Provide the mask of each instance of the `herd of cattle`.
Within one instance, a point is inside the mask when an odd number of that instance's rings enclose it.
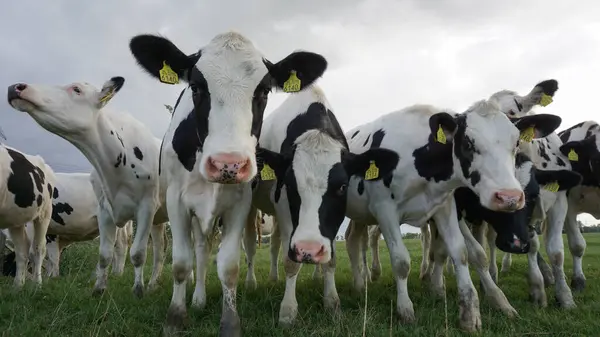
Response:
[[[315,274],[323,270],[325,308],[339,311],[340,302],[335,283],[335,237],[345,217],[352,219],[345,236],[356,289],[381,275],[377,246],[381,232],[389,250],[392,274],[397,284],[397,313],[405,323],[416,320],[407,285],[411,257],[401,238],[400,223],[421,227],[423,256],[419,278],[428,281],[434,293],[444,293],[443,274],[448,255],[452,260],[458,289],[460,328],[473,332],[482,328],[479,300],[467,266],[470,262],[480,276],[482,289],[493,305],[510,317],[518,314],[497,284],[496,247],[506,253],[502,269],[509,268],[511,253],[528,254],[530,297],[541,307],[548,305],[544,286],[554,283],[558,303],[564,308],[575,308],[571,287],[580,292],[585,286],[582,259],[586,245],[575,218],[582,211],[600,218],[597,209],[600,187],[600,126],[594,122],[585,121],[556,134],[562,118],[549,114],[534,114],[533,107],[550,105],[559,86],[555,79],[541,81],[526,95],[504,89],[475,102],[463,113],[426,105],[416,105],[392,112],[344,133],[324,93],[314,82],[326,72],[327,60],[319,54],[297,50],[276,63],[266,59],[243,34],[229,32],[218,35],[196,52],[188,56],[165,37],[144,34],[133,37],[128,48],[143,70],[164,84],[186,83],[173,108],[172,119],[162,140],[155,138],[147,127],[127,113],[106,106],[124,84],[124,77],[111,77],[100,90],[88,83],[61,85],[17,83],[8,87],[7,100],[14,109],[28,113],[40,126],[75,145],[93,166],[93,173],[56,173],[39,158],[0,144],[0,226],[14,246],[16,269],[14,283],[18,288],[24,284],[31,256],[33,281],[40,284],[45,256],[49,255],[48,275],[58,277],[59,253],[70,243],[100,238],[94,295],[107,289],[108,268],[113,264],[113,273],[122,274],[134,222],[136,226],[129,255],[136,272],[132,292],[140,298],[145,290],[157,287],[168,242],[165,230],[168,221],[172,235],[173,292],[164,327],[166,334],[181,329],[186,315],[186,283],[196,282],[191,305],[202,309],[206,304],[206,276],[215,228],[221,228],[221,241],[217,255],[217,268],[223,294],[220,335],[241,336],[241,327],[236,305],[240,250],[243,245],[248,267],[246,286],[255,289],[254,257],[256,252],[258,211],[273,216],[270,279],[277,280],[279,246],[284,246],[285,293],[279,311],[279,324],[290,325],[297,318],[296,281],[302,263],[316,264]],[[289,93],[287,99],[263,121],[268,95],[274,89]],[[569,288],[564,271],[563,227],[573,258],[573,274]],[[153,272],[146,289],[143,271],[149,237],[153,236]],[[541,256],[535,227],[542,223],[550,269]],[[373,250],[372,268],[367,265],[366,252],[369,245]],[[489,247],[491,264],[482,245],[486,236]]]

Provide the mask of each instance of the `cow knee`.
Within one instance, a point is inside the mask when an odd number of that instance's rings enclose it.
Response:
[[[586,247],[586,242],[583,240],[578,240],[575,242],[570,244],[570,250],[572,255],[578,257],[582,257],[584,254]]]
[[[172,268],[174,281],[177,283],[181,283],[185,281],[187,278],[192,269],[192,265],[190,264],[184,263],[174,262]]]

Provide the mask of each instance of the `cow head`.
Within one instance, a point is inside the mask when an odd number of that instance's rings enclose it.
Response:
[[[554,96],[558,88],[558,82],[553,79],[549,79],[541,82],[535,85],[533,89],[527,95],[523,96],[518,95],[516,92],[508,90],[503,90],[496,93],[492,96],[499,101],[501,111],[506,114],[509,118],[526,116],[536,105],[546,106],[551,103]]]
[[[573,169],[574,170],[581,173],[586,179],[586,184],[591,184],[595,186],[600,186],[600,145],[596,135],[594,134],[581,140],[565,142],[559,149],[569,160]]]
[[[47,130],[63,137],[75,134],[84,134],[93,128],[96,124],[99,112],[114,96],[122,88],[125,78],[116,76],[108,80],[100,90],[88,83],[73,83],[64,86],[20,83],[14,84],[8,87],[8,103],[14,108],[20,111],[26,112],[39,124]]]
[[[568,170],[539,170],[534,167],[530,159],[519,152],[516,157],[516,176],[524,192],[526,202],[525,207],[512,213],[484,210],[484,218],[494,229],[497,234],[495,242],[497,248],[505,252],[521,254],[529,252],[529,233],[536,223],[544,220],[549,203],[545,200],[547,195],[543,193],[554,193],[567,190],[579,184],[582,177],[578,173]]]
[[[296,139],[294,153],[281,154],[261,149],[258,157],[275,171],[278,186],[285,185],[293,227],[292,235],[288,249],[288,256],[293,261],[307,263],[327,263],[331,260],[335,237],[345,217],[348,182],[351,176],[365,177],[374,163],[378,169],[378,175],[368,177],[375,181],[391,175],[399,160],[398,154],[390,150],[379,148],[372,149],[360,154],[351,153],[341,142],[323,134],[316,130],[309,130]]]
[[[216,36],[204,47],[192,55],[187,55],[166,38],[152,35],[137,35],[130,40],[130,49],[138,64],[148,73],[163,83],[174,84],[182,81],[189,85],[174,113],[181,108],[186,113],[194,113],[200,146],[199,172],[208,181],[222,183],[237,183],[250,181],[256,174],[257,170],[255,152],[261,129],[264,111],[267,104],[268,95],[274,87],[289,92],[301,91],[322,75],[326,69],[327,63],[324,57],[316,53],[298,51],[292,53],[277,63],[273,63],[264,58],[250,40],[238,33],[228,32]]]
[[[453,116],[447,113],[443,112],[432,115],[429,120],[431,133],[429,142],[446,144],[446,139],[453,140],[453,152],[454,170],[465,185],[470,188],[479,196],[481,205],[491,210],[511,212],[522,208],[525,204],[523,190],[514,176],[515,168],[515,155],[519,146],[520,138],[523,134],[530,135],[533,129],[533,137],[541,137],[546,135],[550,122],[545,122],[547,118],[554,123],[558,117],[549,115],[526,116],[520,119],[518,123],[510,121],[499,109],[498,103],[493,97],[486,101],[479,101],[472,106],[464,113]]]

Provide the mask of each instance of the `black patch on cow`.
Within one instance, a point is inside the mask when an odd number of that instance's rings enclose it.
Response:
[[[132,170],[133,169],[135,168],[135,164],[132,163],[131,166]]]
[[[139,179],[140,178],[138,174],[135,174],[136,178]]]
[[[12,171],[7,180],[7,188],[14,196],[14,203],[19,207],[24,208],[31,207],[36,199],[36,195],[34,189],[34,184],[39,193],[43,193],[43,188],[45,181],[45,175],[43,170],[31,163],[23,154],[8,148],[5,148],[12,159],[10,166]]]
[[[360,130],[355,131],[352,135],[351,138],[352,139],[356,138],[354,137],[359,134]]]
[[[379,129],[373,133],[373,140],[370,146],[370,149],[377,148],[379,148],[380,147],[382,142],[385,135],[385,131],[383,129]]]
[[[255,136],[257,140],[260,138],[263,120],[264,113],[268,100],[268,96],[271,91],[271,77],[268,72],[254,90],[252,104],[252,113],[253,117],[252,120],[251,135]]]
[[[388,189],[390,186],[393,178],[393,174],[389,174],[391,175],[387,175],[383,180],[384,186],[386,186]]]
[[[519,111],[522,111],[523,107],[524,106],[515,99],[517,98],[513,98],[514,101]]]
[[[52,198],[55,199],[57,199],[59,196],[59,190],[55,187],[53,190]]]
[[[395,196],[392,192],[390,196],[392,198],[390,199],[395,199]]]
[[[116,137],[117,137],[122,146],[123,147],[124,147],[124,143],[120,135],[118,134],[120,133],[116,133]]]
[[[43,196],[40,194],[39,194],[36,199],[36,202],[38,207],[41,206],[43,200]]]
[[[201,150],[201,146],[200,141],[196,132],[196,120],[194,112],[192,110],[185,119],[180,122],[174,133],[172,140],[172,145],[174,150],[177,155],[179,160],[186,170],[191,172],[196,161],[196,153]]]
[[[114,135],[114,131],[111,130],[110,133],[112,135]]]
[[[586,132],[586,134],[584,138],[587,138],[593,135],[593,134],[598,128],[598,124],[594,124],[596,123],[593,124],[592,123]]]
[[[543,168],[547,168],[548,164],[547,162],[542,162],[542,166]]]
[[[136,145],[133,149],[134,154],[137,159],[141,161],[143,160],[143,154],[140,149],[139,149]]]
[[[415,169],[419,175],[429,181],[434,180],[435,182],[444,181],[450,179],[453,173],[452,144],[451,140],[444,144],[438,143],[430,135],[428,143],[421,147],[414,150],[413,153]]]
[[[60,202],[53,205],[52,216],[51,215],[52,220],[61,225],[65,226],[66,224],[61,216],[61,214],[65,213],[69,216],[73,211],[73,209],[70,204]]]
[[[551,161],[551,159],[546,150],[546,147],[544,142],[538,142],[538,154],[547,162]]]
[[[565,143],[569,140],[571,131],[575,129],[580,128],[584,123],[585,122],[581,122],[569,128],[558,133],[560,139],[561,139],[563,143]]]
[[[359,195],[362,195],[364,192],[364,180],[362,179],[360,179],[359,183],[358,181],[357,191]]]
[[[123,157],[123,165],[125,168],[126,164],[126,154],[124,154]]]
[[[471,180],[471,182],[475,181],[479,181],[480,175],[477,171],[470,172],[470,168],[475,154],[479,154],[480,150],[476,146],[475,142],[466,133],[466,115],[460,115],[455,118],[457,124],[456,133],[453,139],[455,143],[454,148],[454,155],[458,158],[461,168],[463,176],[467,179],[472,178],[472,175],[476,175],[476,178]]]
[[[566,167],[566,165],[565,161],[560,158],[561,157],[556,156],[556,162],[558,166],[561,166]]]
[[[124,154],[120,153],[117,158],[117,160],[115,164],[114,165],[115,168],[118,168],[120,164],[121,165],[123,159],[123,155]]]
[[[53,189],[50,183],[47,184],[47,188],[49,195],[49,197],[52,198],[53,190]]]
[[[371,136],[371,134],[369,134],[365,140],[362,146],[365,147],[369,141]]]
[[[46,238],[46,242],[47,244],[52,242],[56,241],[56,240],[58,236],[53,234],[48,234],[44,237]]]

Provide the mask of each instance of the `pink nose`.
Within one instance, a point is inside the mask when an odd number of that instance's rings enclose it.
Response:
[[[521,209],[524,205],[524,193],[520,190],[512,189],[510,190],[501,190],[495,193],[493,198],[492,203],[498,210],[514,210]]]
[[[295,246],[296,260],[300,262],[309,263],[319,263],[326,255],[326,251],[324,245],[318,242],[306,241],[298,241]]]
[[[234,183],[239,183],[248,180],[251,168],[250,162],[250,158],[234,153],[223,153],[210,156],[206,162],[206,170],[208,177],[208,179],[214,182],[229,184]]]

